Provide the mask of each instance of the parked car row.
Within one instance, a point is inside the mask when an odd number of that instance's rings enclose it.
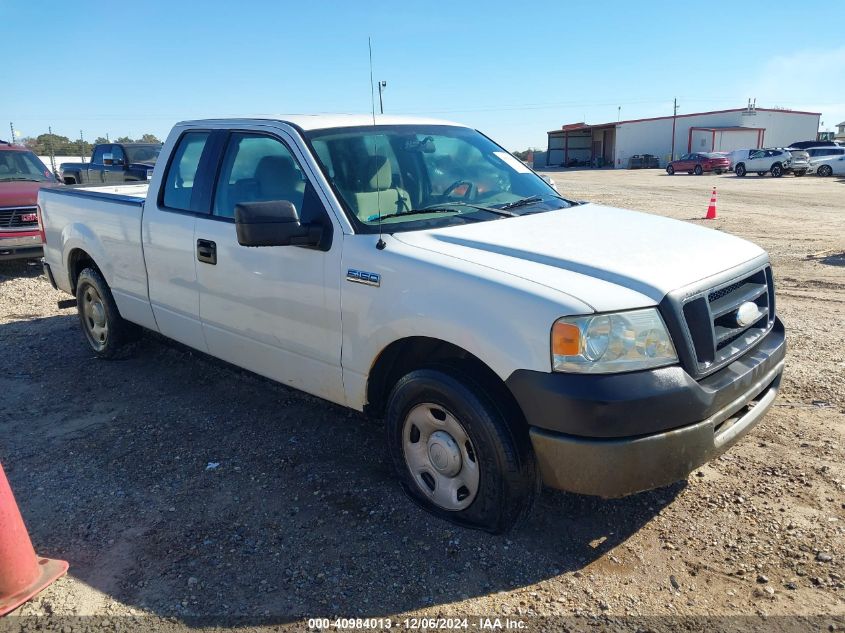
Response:
[[[149,180],[156,160],[161,150],[161,144],[98,144],[93,148],[91,163],[65,163],[60,166],[59,175],[55,174],[31,151],[24,147],[0,140],[0,260],[33,258],[42,256],[43,236],[39,230],[38,223],[37,197],[39,189],[70,185],[100,183],[106,184]]]
[[[680,172],[698,175],[708,172],[719,174],[732,171],[739,177],[744,177],[749,173],[755,173],[759,176],[764,176],[768,173],[777,178],[790,173],[798,177],[808,174],[816,174],[820,176],[828,176],[845,173],[845,148],[834,144],[806,147],[743,149],[726,152],[702,152],[685,154],[667,165],[666,172],[670,175]]]

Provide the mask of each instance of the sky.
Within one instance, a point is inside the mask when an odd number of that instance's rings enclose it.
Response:
[[[385,80],[384,113],[428,116],[460,122],[483,131],[510,150],[546,146],[546,131],[574,122],[596,123],[671,114],[677,96],[680,114],[744,106],[753,97],[759,106],[822,112],[823,131],[845,120],[845,40],[835,35],[845,23],[845,2],[828,3],[822,14],[803,3],[744,2],[738,5],[669,2],[417,1],[203,1],[85,2],[68,11],[56,3],[27,0],[0,0],[2,66],[0,72],[0,138],[9,138],[9,121],[25,137],[48,130],[73,138],[139,136],[150,131],[163,139],[175,122],[186,119],[280,113],[369,112],[372,107],[367,37],[372,37],[374,80]]]

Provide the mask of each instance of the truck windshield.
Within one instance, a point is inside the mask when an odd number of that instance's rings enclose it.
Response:
[[[454,126],[427,125],[379,125],[310,131],[307,135],[321,167],[359,233],[376,233],[381,222],[384,232],[396,232],[499,219],[571,206],[553,188],[512,155],[475,130]]]
[[[134,146],[126,146],[125,149],[129,163],[145,163],[154,164],[161,150],[162,146],[158,145],[136,145]]]
[[[0,151],[0,182],[7,181],[35,181],[40,182],[54,180],[53,176],[49,170],[31,151]]]

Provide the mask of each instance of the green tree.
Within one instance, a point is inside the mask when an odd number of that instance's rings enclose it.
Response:
[[[143,143],[149,143],[160,144],[161,142],[154,134],[146,133],[137,141]]]
[[[121,136],[123,137],[119,137],[113,142],[120,143],[131,143],[135,142],[131,137],[125,136]]]
[[[94,142],[94,145],[105,144],[106,144],[110,143],[109,139],[101,136],[102,137],[97,137]]]

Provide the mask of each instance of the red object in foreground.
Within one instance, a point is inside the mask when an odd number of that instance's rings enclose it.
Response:
[[[34,596],[68,571],[68,562],[37,557],[3,469],[0,464],[0,616],[7,614]]]
[[[717,212],[716,211],[716,187],[714,187],[713,190],[705,219],[711,220],[712,219],[716,219]]]

